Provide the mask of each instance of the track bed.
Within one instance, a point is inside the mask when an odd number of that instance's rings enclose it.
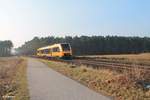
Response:
[[[92,57],[94,58],[84,57],[75,57],[71,60],[55,59],[48,59],[51,60],[61,62],[67,63],[75,65],[85,65],[89,67],[91,67],[97,69],[103,68],[117,70],[121,71],[123,70],[127,70],[138,69],[143,70],[150,71],[150,67],[149,63],[140,62],[140,63],[133,61],[129,61],[122,59],[118,58],[120,59],[104,58],[100,58],[94,57],[96,58]],[[46,57],[45,59],[47,59]]]

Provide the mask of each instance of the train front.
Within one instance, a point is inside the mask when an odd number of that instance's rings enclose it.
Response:
[[[63,43],[61,44],[62,54],[62,59],[72,59],[72,51],[71,47],[69,43]]]

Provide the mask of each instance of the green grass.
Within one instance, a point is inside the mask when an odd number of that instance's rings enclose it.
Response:
[[[117,100],[150,100],[150,91],[146,91],[141,88],[136,87],[135,82],[132,80],[130,78],[127,74],[129,73],[119,73],[106,69],[97,70],[90,68],[85,67],[87,66],[80,66],[74,67],[74,65],[67,64],[58,62],[49,61],[45,60],[40,60],[45,63],[51,68],[73,79],[78,81],[79,82],[96,91],[105,95],[109,95],[113,97]]]

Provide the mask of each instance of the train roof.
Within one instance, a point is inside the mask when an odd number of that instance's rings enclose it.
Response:
[[[70,44],[68,43],[55,43],[57,44],[50,45],[43,47],[36,49],[39,50],[48,49],[59,45],[62,44]]]

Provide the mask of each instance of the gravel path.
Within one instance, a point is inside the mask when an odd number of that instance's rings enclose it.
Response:
[[[27,72],[29,88],[30,96],[30,100],[110,100],[110,98],[103,96],[93,91],[86,87],[71,79],[66,77],[55,71],[47,67],[47,65],[43,64],[44,63],[38,61],[35,59],[29,58],[28,61],[28,67]]]

